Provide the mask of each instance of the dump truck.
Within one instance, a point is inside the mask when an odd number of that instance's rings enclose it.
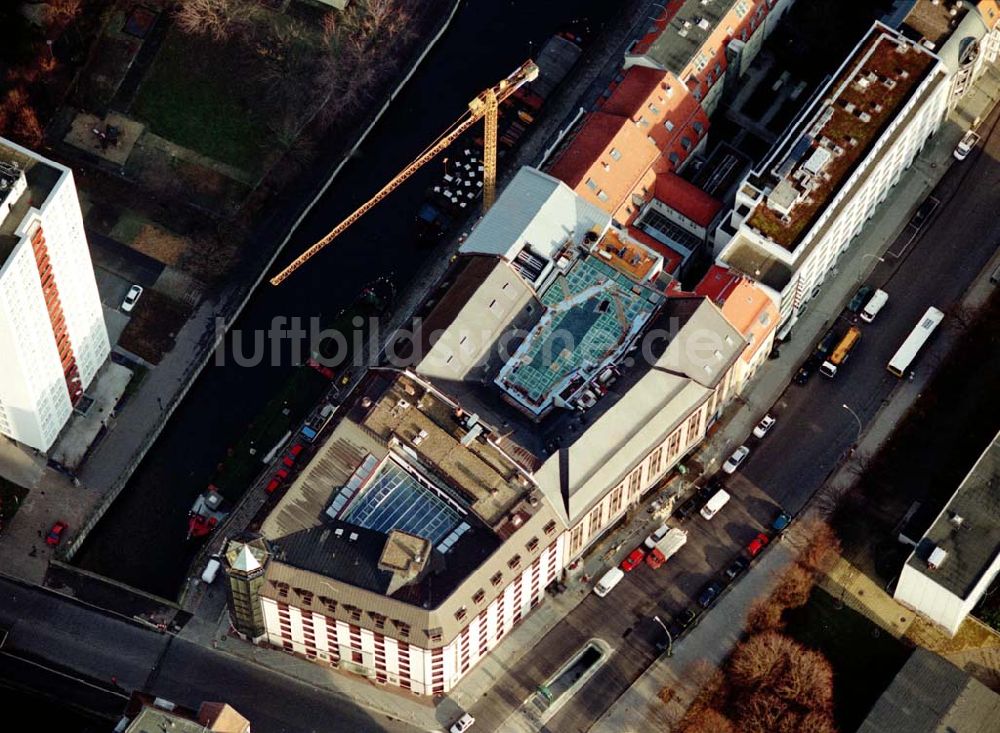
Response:
[[[646,562],[651,568],[655,569],[660,567],[686,543],[687,539],[687,531],[677,528],[672,528],[658,541],[653,549],[646,557]]]

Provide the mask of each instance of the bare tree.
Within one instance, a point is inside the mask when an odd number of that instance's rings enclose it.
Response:
[[[238,32],[247,28],[255,10],[253,6],[244,0],[180,0],[174,12],[177,25],[186,33],[198,35],[208,35],[218,42],[227,40]]]
[[[740,731],[746,733],[772,733],[777,727],[780,720],[788,714],[789,708],[788,703],[775,693],[765,690],[758,690],[742,697],[735,705],[737,713],[735,720]]]
[[[754,602],[747,615],[746,628],[749,634],[759,634],[764,632],[781,630],[784,626],[783,615],[784,609],[767,596]]]
[[[41,144],[43,137],[43,128],[32,105],[26,89],[19,85],[9,90],[0,107],[0,120],[3,120],[11,135],[18,141],[30,147],[35,147]]]
[[[831,714],[824,712],[815,712],[810,712],[803,716],[799,722],[797,733],[839,733]]]
[[[808,600],[814,584],[814,580],[811,573],[799,564],[793,564],[783,574],[780,581],[771,593],[771,598],[774,604],[783,609],[802,607]]]
[[[21,139],[24,143],[31,147],[38,147],[43,141],[43,129],[41,124],[34,109],[29,107],[23,109],[16,119],[14,127],[15,135]]]
[[[726,667],[727,678],[734,688],[745,690],[757,688],[766,680],[773,679],[780,667],[791,653],[797,652],[801,647],[793,639],[772,631],[753,636],[735,647]]]
[[[732,721],[719,711],[709,708],[700,707],[687,713],[678,726],[678,733],[735,733],[736,729]]]
[[[842,551],[841,543],[836,533],[828,523],[820,521],[812,521],[804,529],[810,540],[797,558],[798,563],[811,571],[823,573],[828,572],[835,562]]]
[[[363,9],[367,16],[369,31],[369,35],[375,37],[379,37],[385,29],[388,24],[396,13],[403,12],[395,0],[363,0],[359,4]]]
[[[829,713],[833,706],[833,670],[827,659],[820,652],[803,649],[787,658],[780,675],[769,685],[774,692],[786,700],[806,710]]]
[[[322,23],[322,37],[325,43],[329,44],[334,37],[338,29],[338,17],[336,13],[332,12],[328,12],[323,16]]]
[[[82,7],[82,0],[49,0],[44,10],[44,19],[47,26],[51,29],[62,29],[74,20],[79,14]]]

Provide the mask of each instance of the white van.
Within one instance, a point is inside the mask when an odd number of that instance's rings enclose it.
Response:
[[[624,577],[624,572],[618,567],[614,567],[605,573],[597,582],[594,587],[594,593],[600,597],[605,597]]]
[[[711,520],[718,512],[721,508],[727,504],[731,497],[729,493],[723,489],[721,489],[713,495],[701,510],[701,516],[707,520]]]
[[[221,567],[221,563],[219,559],[213,557],[207,564],[205,569],[202,574],[201,579],[207,584],[212,584],[214,581]]]
[[[861,319],[867,323],[871,323],[880,311],[886,304],[889,297],[887,293],[881,289],[877,289],[864,307],[860,314]]]

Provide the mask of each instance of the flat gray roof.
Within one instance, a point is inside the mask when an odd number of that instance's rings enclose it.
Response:
[[[13,234],[22,222],[31,207],[41,208],[65,171],[31,155],[24,149],[0,138],[0,163],[11,164],[24,171],[27,187],[24,193],[15,200],[2,200],[2,205],[11,209],[0,225],[0,267],[4,263],[21,239]]]
[[[908,564],[960,598],[967,598],[982,575],[990,566],[1000,550],[1000,434],[998,434],[978,460],[908,559]],[[936,547],[948,554],[935,571],[930,569],[927,561]]]
[[[1000,696],[962,670],[940,656],[923,648],[918,647],[876,703],[859,728],[857,733],[936,733],[953,731],[957,733],[991,733],[997,729],[997,722],[1000,717]]]
[[[686,0],[656,40],[652,42],[647,50],[642,54],[676,75],[681,73],[730,9],[735,4],[735,0],[718,0],[706,3],[701,0]]]

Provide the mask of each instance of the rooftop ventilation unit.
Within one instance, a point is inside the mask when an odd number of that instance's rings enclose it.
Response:
[[[928,566],[930,570],[938,570],[947,558],[947,552],[940,547],[935,547],[928,559]]]
[[[961,528],[964,522],[964,518],[956,513],[953,513],[950,519],[952,525],[957,528]]]

